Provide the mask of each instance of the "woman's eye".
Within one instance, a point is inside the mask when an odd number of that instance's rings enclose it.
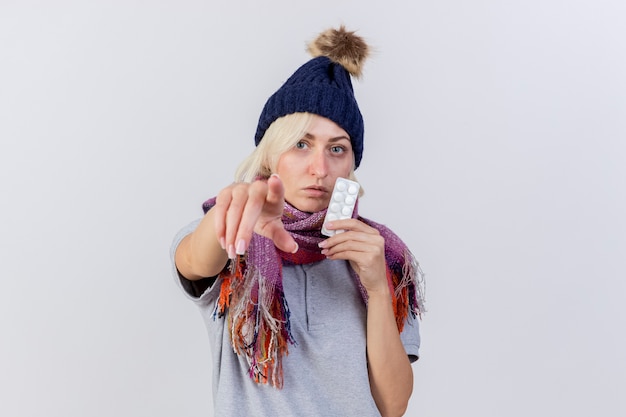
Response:
[[[295,146],[298,149],[302,149],[306,148],[307,144],[301,141],[299,142],[297,142]]]
[[[331,147],[331,152],[334,153],[340,153],[344,152],[344,148],[340,146],[335,146]]]

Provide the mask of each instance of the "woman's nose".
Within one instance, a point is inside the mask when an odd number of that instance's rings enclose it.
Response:
[[[328,162],[326,159],[326,155],[322,152],[316,152],[311,155],[310,167],[309,167],[312,174],[319,178],[324,178],[328,173]]]

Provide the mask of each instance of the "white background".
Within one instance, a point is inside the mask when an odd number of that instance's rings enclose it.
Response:
[[[266,99],[307,57],[303,45],[323,29],[346,22],[377,49],[355,89],[367,124],[363,166],[356,172],[366,191],[360,213],[391,226],[410,245],[426,272],[428,310],[422,323],[422,358],[414,365],[415,387],[407,416],[621,416],[626,414],[625,268],[626,252],[626,143],[626,3],[621,0],[407,1],[126,1],[40,2],[0,0],[0,259],[0,415],[9,417],[160,416],[211,416],[209,345],[199,313],[174,285],[168,255],[171,238],[180,227],[201,214],[201,203],[231,181],[236,164],[252,149],[257,117]]]

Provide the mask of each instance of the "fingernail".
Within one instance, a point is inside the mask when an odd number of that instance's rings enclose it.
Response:
[[[231,243],[228,247],[228,256],[230,259],[234,259],[236,258],[236,254],[234,248],[234,247]]]
[[[299,249],[299,244],[298,246],[297,242],[295,242],[295,249],[290,253],[296,253]]]
[[[219,243],[222,248],[223,249],[225,250],[226,249],[225,244],[225,239],[226,238],[223,237],[219,238]]]
[[[326,247],[326,240],[324,240],[318,243],[318,247],[322,248]]]
[[[278,174],[277,173],[273,173],[269,176],[272,177],[280,178]]]
[[[246,242],[242,239],[240,239],[237,243],[236,250],[236,254],[239,255],[244,255],[245,253],[245,244]]]

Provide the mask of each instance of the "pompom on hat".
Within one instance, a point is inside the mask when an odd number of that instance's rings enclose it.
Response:
[[[363,63],[369,55],[370,49],[363,39],[341,26],[337,29],[329,29],[323,32],[309,44],[307,50],[314,57],[296,70],[290,78],[267,101],[260,116],[255,137],[255,145],[259,144],[270,125],[279,117],[298,112],[309,112],[332,120],[347,132],[350,137],[355,158],[355,169],[359,166],[362,158],[364,130],[363,118],[354,95],[351,79],[351,75],[357,78],[361,75]]]

